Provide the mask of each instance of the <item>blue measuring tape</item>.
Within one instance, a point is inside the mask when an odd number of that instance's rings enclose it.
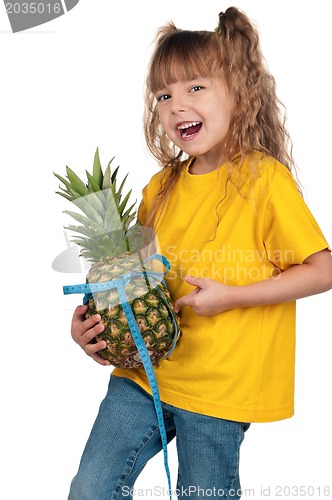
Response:
[[[166,272],[144,271],[136,271],[132,273],[128,273],[116,279],[110,281],[98,283],[89,283],[74,285],[64,286],[63,291],[64,295],[71,294],[86,293],[83,301],[84,305],[89,300],[93,293],[97,293],[108,289],[115,288],[118,290],[119,298],[129,326],[132,335],[141,358],[149,383],[151,390],[161,438],[164,458],[164,463],[168,484],[170,500],[172,499],[171,480],[168,462],[167,439],[165,424],[158,386],[152,363],[147,349],[137,324],[126,293],[125,288],[133,277],[148,277],[150,283],[154,288],[158,288],[158,282],[164,282],[163,278],[170,269],[170,262],[162,255],[158,254],[154,254],[143,261],[143,264],[151,260],[159,260],[166,268]],[[169,356],[175,347],[178,335],[178,326],[173,313],[169,308],[175,329],[173,344],[166,357]],[[162,291],[158,289],[159,292],[165,300],[165,305],[167,305],[167,300]]]

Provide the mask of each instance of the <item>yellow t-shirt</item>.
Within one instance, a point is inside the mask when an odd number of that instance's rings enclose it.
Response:
[[[242,169],[242,185],[241,194],[233,182],[226,182],[229,168],[225,165],[207,174],[191,175],[188,162],[182,165],[182,172],[160,217],[156,230],[161,252],[170,261],[171,270],[165,278],[174,301],[194,289],[183,280],[186,274],[215,279],[228,285],[245,285],[268,278],[296,264],[300,264],[310,255],[328,247],[326,240],[298,191],[292,176],[285,167],[271,158],[258,153],[250,157],[257,162],[261,175],[251,184],[248,160]],[[266,422],[292,417],[294,410],[295,301],[279,304],[233,309],[211,317],[199,317],[189,306],[181,309],[181,336],[173,353],[155,369],[161,400],[170,404],[190,411],[231,420],[247,422]],[[140,216],[144,221],[144,216],[159,188],[161,172],[158,172],[144,189]],[[151,393],[144,370],[115,369],[112,374],[130,378]]]

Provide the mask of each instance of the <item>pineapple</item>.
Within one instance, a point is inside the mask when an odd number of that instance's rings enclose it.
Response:
[[[92,174],[86,171],[87,183],[84,183],[68,166],[66,179],[54,173],[63,185],[57,193],[73,203],[82,211],[84,215],[70,211],[64,211],[80,225],[70,225],[65,228],[79,234],[72,241],[81,247],[81,256],[93,262],[86,278],[86,283],[99,283],[116,279],[123,275],[132,274],[125,290],[138,327],[146,346],[153,364],[158,364],[171,350],[179,335],[179,317],[174,311],[170,295],[164,280],[149,280],[149,272],[154,270],[151,261],[143,262],[142,252],[151,242],[151,233],[139,223],[133,223],[136,216],[135,205],[128,206],[131,190],[123,197],[122,193],[128,173],[118,188],[117,184],[118,166],[111,175],[112,158],[104,173],[101,167],[98,148],[95,154]],[[143,366],[119,298],[117,287],[96,292],[87,297],[88,310],[86,314],[86,318],[96,313],[100,314],[105,330],[95,338],[99,340],[106,340],[107,347],[98,353],[116,367],[135,369]]]

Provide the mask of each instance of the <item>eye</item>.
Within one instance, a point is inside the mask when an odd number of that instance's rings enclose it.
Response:
[[[196,92],[200,90],[204,89],[204,87],[200,85],[197,85],[193,86],[190,90],[190,92]]]
[[[159,102],[165,101],[167,100],[171,98],[172,97],[168,94],[163,94],[161,95],[156,97],[158,103]]]

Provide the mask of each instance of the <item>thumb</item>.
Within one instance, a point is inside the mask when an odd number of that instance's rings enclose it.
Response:
[[[79,322],[83,321],[85,318],[85,313],[87,312],[88,308],[88,306],[86,305],[81,305],[77,306],[74,312],[72,320],[74,323],[75,321]]]
[[[199,289],[204,288],[206,279],[202,278],[193,277],[189,275],[186,275],[185,278],[186,282],[191,285],[197,287],[189,293],[179,298],[174,304],[174,308],[175,312],[179,312],[180,308],[183,306],[192,306],[194,302],[194,299],[199,291]]]
[[[178,313],[181,307],[184,306],[191,306],[193,303],[193,298],[197,293],[197,289],[194,290],[188,294],[181,297],[174,303],[174,309],[176,313]]]

